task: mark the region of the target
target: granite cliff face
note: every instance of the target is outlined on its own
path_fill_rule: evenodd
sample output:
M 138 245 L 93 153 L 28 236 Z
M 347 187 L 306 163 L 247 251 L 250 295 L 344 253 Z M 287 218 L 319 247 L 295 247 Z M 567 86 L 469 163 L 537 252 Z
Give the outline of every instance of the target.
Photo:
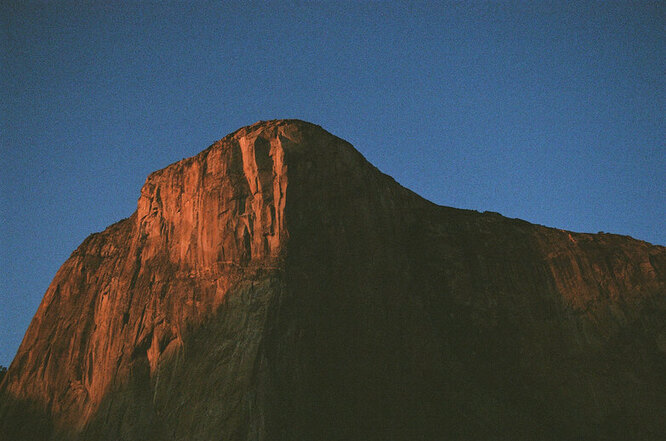
M 287 120 L 257 123 L 229 135 L 201 153 L 149 175 L 133 215 L 86 239 L 57 272 L 0 387 L 0 440 L 315 440 L 558 439 L 658 439 L 666 430 L 666 249 L 622 236 L 581 234 L 552 229 L 501 216 L 436 206 L 405 189 L 370 165 L 350 144 L 307 122 Z

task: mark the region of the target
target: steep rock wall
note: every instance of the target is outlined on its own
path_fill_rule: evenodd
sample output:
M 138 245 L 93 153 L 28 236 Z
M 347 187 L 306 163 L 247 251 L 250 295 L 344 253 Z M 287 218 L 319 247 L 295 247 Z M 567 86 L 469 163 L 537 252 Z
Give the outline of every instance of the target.
M 148 176 L 134 215 L 85 240 L 55 276 L 1 387 L 0 432 L 15 439 L 134 439 L 319 440 L 506 439 L 653 439 L 665 429 L 666 298 L 666 249 L 621 236 L 580 234 L 542 227 L 496 215 L 436 206 L 405 189 L 367 163 L 351 145 L 313 125 L 297 121 L 273 121 L 242 128 L 199 154 Z

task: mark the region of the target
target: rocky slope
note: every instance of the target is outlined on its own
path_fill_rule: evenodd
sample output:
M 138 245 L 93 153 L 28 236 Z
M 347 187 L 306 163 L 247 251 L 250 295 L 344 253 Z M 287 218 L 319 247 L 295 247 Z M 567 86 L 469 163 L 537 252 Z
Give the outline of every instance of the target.
M 380 173 L 346 142 L 307 122 L 287 120 L 257 123 L 229 135 L 197 155 L 149 175 L 133 215 L 86 239 L 57 272 L 0 387 L 0 440 L 230 440 L 657 439 L 666 431 L 666 248 L 620 236 L 580 234 L 542 227 L 498 215 L 435 206 Z

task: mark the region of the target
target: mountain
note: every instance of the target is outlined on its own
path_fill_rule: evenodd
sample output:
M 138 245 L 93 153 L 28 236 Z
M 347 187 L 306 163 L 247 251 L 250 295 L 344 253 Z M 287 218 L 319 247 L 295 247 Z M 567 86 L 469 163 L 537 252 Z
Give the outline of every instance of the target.
M 234 132 L 197 155 L 150 174 L 142 188 L 135 214 L 87 238 L 60 268 L 50 286 L 0 387 L 0 439 L 17 440 L 471 440 L 659 439 L 666 428 L 666 248 L 618 235 L 573 233 L 486 213 L 436 206 L 403 187 L 368 163 L 350 144 L 309 123 L 290 119 L 257 123 Z

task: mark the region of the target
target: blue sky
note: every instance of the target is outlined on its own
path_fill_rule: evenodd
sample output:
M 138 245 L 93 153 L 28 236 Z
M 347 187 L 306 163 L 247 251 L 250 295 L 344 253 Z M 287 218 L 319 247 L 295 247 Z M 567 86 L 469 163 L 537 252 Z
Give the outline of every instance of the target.
M 313 122 L 354 144 L 369 160 L 400 183 L 438 204 L 482 211 L 488 210 L 550 226 L 584 232 L 607 231 L 666 245 L 666 155 L 665 138 L 666 8 L 664 2 L 381 2 L 377 1 L 265 2 L 89 2 L 3 1 L 0 6 L 0 171 L 0 364 L 8 366 L 46 289 L 58 268 L 85 237 L 134 212 L 144 178 L 152 171 L 199 152 L 234 129 L 265 119 L 298 118 Z

